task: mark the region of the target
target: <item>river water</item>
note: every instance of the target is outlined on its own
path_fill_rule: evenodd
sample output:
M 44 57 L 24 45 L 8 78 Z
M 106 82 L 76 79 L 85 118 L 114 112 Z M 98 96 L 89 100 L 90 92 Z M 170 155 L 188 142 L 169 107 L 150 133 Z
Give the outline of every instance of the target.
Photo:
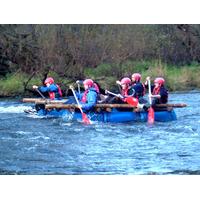
M 196 174 L 200 174 L 200 108 L 199 104 L 200 100 L 200 92 L 196 91 L 184 93 L 174 93 L 169 95 L 170 103 L 186 103 L 189 107 L 176 109 L 177 121 L 161 123 L 157 122 L 151 127 L 144 123 L 127 123 L 123 124 L 99 123 L 95 123 L 91 125 L 85 125 L 79 122 L 73 122 L 60 119 L 40 117 L 24 113 L 23 110 L 31 108 L 31 104 L 26 104 L 16 100 L 12 100 L 4 99 L 0 100 L 0 174 L 96 174 Z

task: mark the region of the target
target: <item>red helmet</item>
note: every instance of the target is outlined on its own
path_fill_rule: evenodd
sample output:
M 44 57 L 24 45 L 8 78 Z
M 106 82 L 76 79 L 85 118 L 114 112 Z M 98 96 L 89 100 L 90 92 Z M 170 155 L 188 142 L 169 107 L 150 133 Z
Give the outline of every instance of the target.
M 131 84 L 131 80 L 128 78 L 127 77 L 123 78 L 120 82 L 122 84 L 129 84 L 127 85 Z
M 160 85 L 164 85 L 165 81 L 164 78 L 160 77 L 156 78 L 154 81 L 154 83 L 158 83 Z
M 47 84 L 47 83 L 52 84 L 54 83 L 54 79 L 52 77 L 48 77 L 45 81 L 44 83 Z
M 84 80 L 83 84 L 85 85 L 89 85 L 87 86 L 92 87 L 94 83 L 92 79 L 87 79 L 85 80 Z
M 131 77 L 134 77 L 136 82 L 139 82 L 141 79 L 141 74 L 139 73 L 135 73 L 131 75 L 133 76 Z

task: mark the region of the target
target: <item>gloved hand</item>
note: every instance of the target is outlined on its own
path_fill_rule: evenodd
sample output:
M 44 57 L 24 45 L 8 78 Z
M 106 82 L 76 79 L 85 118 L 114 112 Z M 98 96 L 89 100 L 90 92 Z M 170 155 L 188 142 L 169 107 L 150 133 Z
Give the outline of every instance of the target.
M 118 79 L 116 82 L 116 84 L 122 85 L 121 84 L 121 83 Z
M 34 89 L 38 89 L 38 86 L 34 85 L 31 87 Z
M 68 87 L 72 90 L 74 90 L 74 89 L 73 85 L 71 85 Z
M 150 76 L 148 76 L 147 78 L 146 76 L 146 81 L 150 80 Z

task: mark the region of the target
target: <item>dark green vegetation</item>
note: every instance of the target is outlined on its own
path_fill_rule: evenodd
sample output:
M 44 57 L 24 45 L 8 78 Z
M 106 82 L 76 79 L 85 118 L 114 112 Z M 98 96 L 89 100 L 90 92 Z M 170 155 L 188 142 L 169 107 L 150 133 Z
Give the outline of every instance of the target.
M 69 84 L 78 79 L 82 79 L 89 77 L 96 79 L 103 87 L 112 88 L 115 86 L 115 81 L 126 75 L 129 75 L 135 72 L 141 72 L 144 80 L 147 75 L 154 77 L 159 76 L 164 76 L 170 90 L 182 90 L 196 88 L 200 87 L 200 25 L 0 25 L 0 96 L 13 96 L 27 94 L 31 91 L 31 87 L 34 83 L 39 85 L 47 76 L 52 75 L 65 91 Z

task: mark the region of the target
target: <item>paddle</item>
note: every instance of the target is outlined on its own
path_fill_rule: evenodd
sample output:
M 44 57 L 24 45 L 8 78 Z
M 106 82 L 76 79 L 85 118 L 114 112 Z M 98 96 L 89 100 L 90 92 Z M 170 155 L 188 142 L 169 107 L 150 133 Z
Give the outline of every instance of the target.
M 130 96 L 131 97 L 125 97 L 125 100 L 126 102 L 134 107 L 137 107 L 138 105 L 138 99 L 135 98 Z M 106 89 L 106 93 L 109 94 L 110 94 L 117 97 L 122 98 L 123 98 L 123 96 L 119 94 L 116 94 L 107 90 Z
M 149 93 L 149 99 L 150 107 L 148 111 L 148 122 L 149 124 L 153 124 L 155 119 L 154 110 L 152 107 L 152 103 L 151 90 L 151 86 L 150 79 L 148 79 L 148 83 Z
M 40 92 L 38 88 L 35 88 L 36 91 L 40 94 L 43 99 L 46 99 L 44 95 Z
M 70 86 L 70 88 L 72 91 L 75 99 L 78 105 L 78 107 L 80 110 L 82 114 L 82 119 L 85 124 L 91 124 L 91 122 L 88 118 L 86 114 L 84 113 L 78 100 L 74 90 L 72 86 Z
M 118 87 L 120 94 L 121 92 L 122 88 L 121 90 L 121 85 L 120 81 L 116 81 L 116 83 Z

